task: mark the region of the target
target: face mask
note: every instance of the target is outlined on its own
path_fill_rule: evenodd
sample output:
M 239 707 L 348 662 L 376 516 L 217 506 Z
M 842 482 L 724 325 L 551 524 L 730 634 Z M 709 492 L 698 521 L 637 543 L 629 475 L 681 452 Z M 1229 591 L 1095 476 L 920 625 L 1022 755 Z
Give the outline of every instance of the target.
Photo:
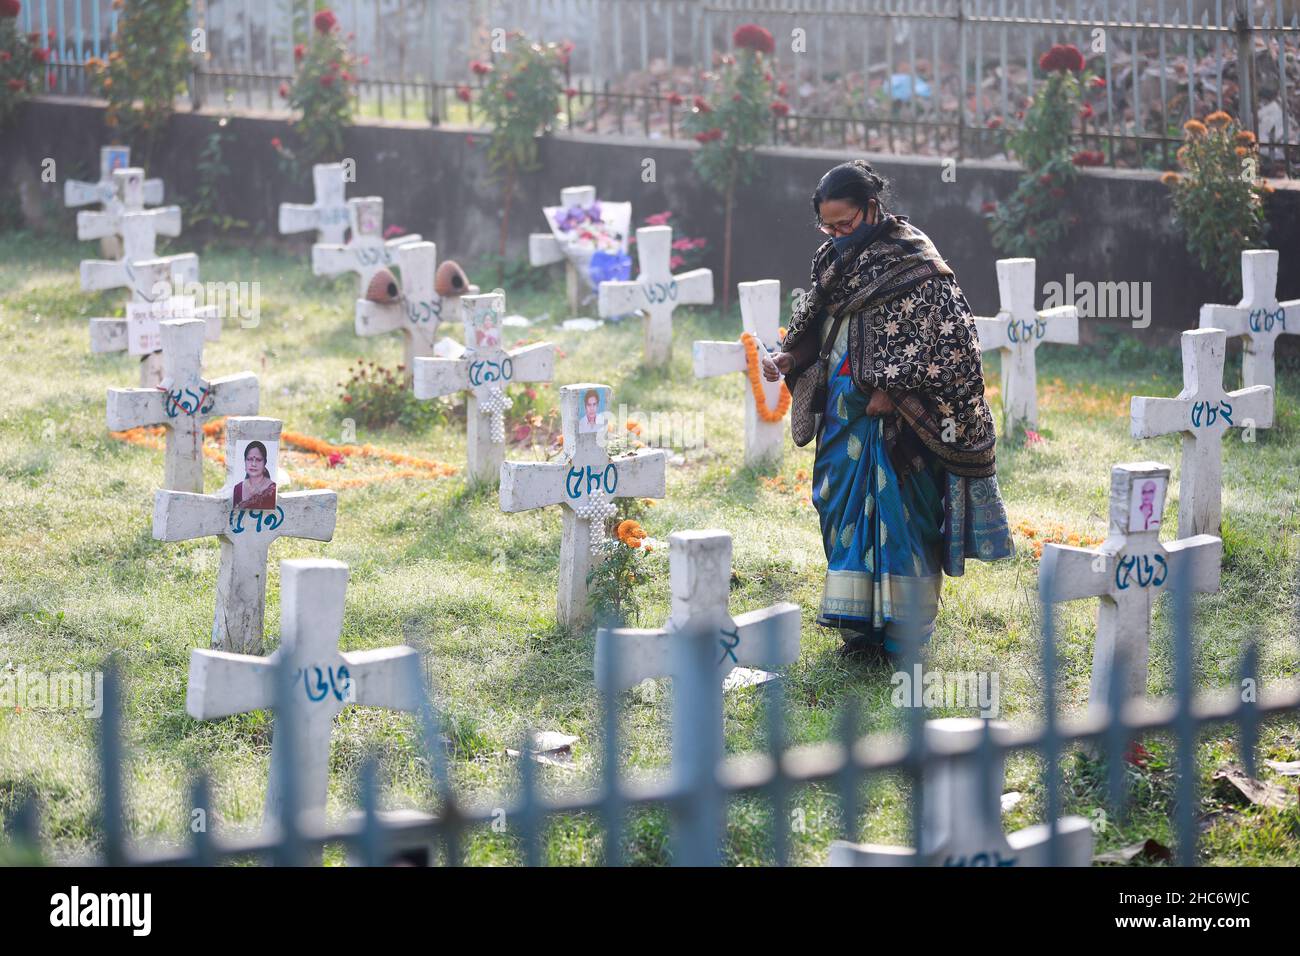
M 836 236 L 832 239 L 837 256 L 846 251 L 851 247 L 856 245 L 884 221 L 881 216 L 875 224 L 870 223 L 864 214 L 862 222 L 847 236 Z

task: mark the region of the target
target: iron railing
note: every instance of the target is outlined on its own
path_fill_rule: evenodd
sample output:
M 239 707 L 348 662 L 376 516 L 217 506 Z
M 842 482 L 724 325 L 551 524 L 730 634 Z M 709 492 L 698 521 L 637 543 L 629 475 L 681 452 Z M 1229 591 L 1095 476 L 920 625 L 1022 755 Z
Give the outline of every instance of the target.
M 720 757 L 722 694 L 710 692 L 708 681 L 718 682 L 717 633 L 694 629 L 676 634 L 673 771 L 668 775 L 620 770 L 619 694 L 612 679 L 596 681 L 604 690 L 600 776 L 594 786 L 541 793 L 533 760 L 521 759 L 517 792 L 466 801 L 457 797 L 436 711 L 415 657 L 406 676 L 419 687 L 418 727 L 437 805 L 425 810 L 382 811 L 376 761 L 364 762 L 360 811 L 341 821 L 292 812 L 297 782 L 290 771 L 280 780 L 284 813 L 255 836 L 226 837 L 204 826 L 183 846 L 135 846 L 126 821 L 126 749 L 122 734 L 124 683 L 116 665 L 109 663 L 99 739 L 101 849 L 93 855 L 65 856 L 41 846 L 39 804 L 29 797 L 8 820 L 8 860 L 121 865 L 181 865 L 257 859 L 277 866 L 319 861 L 324 847 L 342 844 L 353 862 L 375 866 L 400 857 L 448 865 L 462 864 L 467 835 L 505 821 L 527 865 L 544 863 L 546 824 L 559 815 L 588 814 L 599 820 L 604 832 L 604 865 L 623 863 L 621 835 L 629 813 L 651 807 L 667 808 L 673 824 L 672 861 L 679 865 L 716 865 L 724 860 L 724 830 L 728 801 L 754 796 L 771 806 L 770 859 L 779 865 L 789 862 L 791 841 L 783 822 L 790 817 L 791 796 L 804 787 L 824 785 L 838 794 L 840 836 L 858 840 L 862 788 L 875 777 L 900 773 L 910 781 L 912 846 L 920 846 L 926 789 L 918 782 L 939 762 L 972 761 L 987 784 L 980 792 L 998 794 L 989 776 L 1010 751 L 1041 753 L 1049 866 L 1057 850 L 1056 822 L 1062 813 L 1061 761 L 1071 748 L 1083 746 L 1106 761 L 1108 806 L 1114 820 L 1123 821 L 1129 798 L 1124 767 L 1131 743 L 1144 735 L 1167 733 L 1173 737 L 1175 860 L 1184 866 L 1197 864 L 1197 744 L 1206 727 L 1225 725 L 1235 729 L 1246 774 L 1255 775 L 1255 750 L 1263 720 L 1300 713 L 1300 682 L 1287 680 L 1244 694 L 1245 681 L 1257 687 L 1258 656 L 1252 641 L 1243 653 L 1238 687 L 1213 694 L 1194 692 L 1195 635 L 1187 563 L 1172 566 L 1174 695 L 1169 699 L 1125 701 L 1125 661 L 1113 668 L 1107 707 L 1078 717 L 1059 713 L 1057 637 L 1049 596 L 1055 593 L 1048 566 L 1040 577 L 1043 714 L 1041 722 L 993 731 L 987 721 L 978 740 L 939 749 L 926 745 L 924 707 L 907 708 L 904 733 L 858 736 L 859 713 L 851 698 L 840 712 L 836 740 L 787 748 L 784 680 L 766 683 L 766 751 Z M 285 747 L 283 767 L 296 767 L 292 748 L 301 704 L 288 673 L 277 681 L 275 735 Z M 193 782 L 190 806 L 211 821 L 211 779 L 203 774 Z M 620 673 L 618 641 L 607 645 L 606 677 Z M 909 674 L 921 659 L 918 641 L 911 640 L 901 667 Z M 775 627 L 766 631 L 771 659 L 776 660 Z M 997 819 L 997 808 L 981 808 Z
M 787 83 L 791 115 L 773 118 L 772 143 L 965 157 L 1001 154 L 1037 84 L 1037 58 L 1053 42 L 1074 42 L 1107 85 L 1094 95 L 1094 114 L 1075 136 L 1079 147 L 1100 150 L 1111 165 L 1171 168 L 1183 121 L 1213 108 L 1225 109 L 1260 136 L 1263 174 L 1293 176 L 1300 161 L 1300 16 L 1291 0 L 911 0 L 342 0 L 334 6 L 354 52 L 367 58 L 355 84 L 359 116 L 471 120 L 473 108 L 454 97 L 476 51 L 485 59 L 491 29 L 521 29 L 533 38 L 574 40 L 566 118 L 569 128 L 637 129 L 645 135 L 678 137 L 681 119 L 738 24 L 754 20 L 777 36 L 776 76 Z M 206 52 L 195 56 L 191 99 L 268 110 L 288 109 L 278 87 L 292 80 L 294 45 L 309 36 L 311 8 L 304 0 L 257 6 L 245 0 L 194 0 L 193 23 L 205 31 Z M 117 16 L 108 0 L 40 0 L 23 5 L 24 29 L 52 34 L 54 54 L 45 87 L 50 91 L 84 96 L 91 89 L 80 64 L 108 53 Z M 805 52 L 792 52 L 793 31 L 802 31 Z

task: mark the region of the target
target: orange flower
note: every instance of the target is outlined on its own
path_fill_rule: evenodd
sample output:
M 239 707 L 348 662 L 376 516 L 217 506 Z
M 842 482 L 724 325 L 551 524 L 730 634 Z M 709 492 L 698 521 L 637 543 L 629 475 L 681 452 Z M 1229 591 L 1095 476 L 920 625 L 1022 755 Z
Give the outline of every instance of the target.
M 1207 116 L 1205 121 L 1209 126 L 1220 127 L 1225 126 L 1232 122 L 1232 117 L 1226 112 L 1220 110 L 1211 113 Z
M 626 424 L 626 429 L 633 434 L 640 435 L 642 432 L 641 426 L 637 422 L 629 420 Z
M 792 400 L 791 395 L 785 383 L 781 382 L 780 395 L 776 409 L 772 410 L 767 407 L 761 376 L 757 351 L 757 342 L 749 332 L 743 332 L 741 338 L 746 352 L 747 372 L 757 411 L 761 420 L 770 423 L 780 422 L 789 409 Z
M 1161 175 L 1160 179 L 1161 183 L 1167 186 L 1172 186 L 1181 182 L 1181 178 L 1176 172 L 1166 171 Z
M 1190 119 L 1184 124 L 1183 129 L 1194 137 L 1199 137 L 1207 134 L 1207 128 L 1205 124 L 1195 119 Z
M 1248 145 L 1256 143 L 1256 139 L 1254 133 L 1248 130 L 1240 130 L 1235 134 L 1234 139 L 1239 143 Z
M 1245 157 L 1251 152 L 1246 146 L 1236 146 L 1234 149 L 1235 154 L 1240 158 Z

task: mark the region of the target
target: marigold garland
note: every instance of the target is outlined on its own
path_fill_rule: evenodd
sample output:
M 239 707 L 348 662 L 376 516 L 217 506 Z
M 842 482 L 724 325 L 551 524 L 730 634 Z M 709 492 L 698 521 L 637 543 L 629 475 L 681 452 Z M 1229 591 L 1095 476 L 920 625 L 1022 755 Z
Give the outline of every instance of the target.
M 332 455 L 369 458 L 403 466 L 400 470 L 379 475 L 331 480 L 301 478 L 297 482 L 304 487 L 340 489 L 362 487 L 370 484 L 408 478 L 438 478 L 455 474 L 458 469 L 444 463 L 378 448 L 370 444 L 359 445 L 335 445 L 327 441 L 291 431 L 282 431 L 280 440 L 285 444 L 318 455 L 327 460 Z M 165 448 L 165 429 L 161 426 L 137 428 L 122 432 L 110 432 L 110 437 L 136 446 L 159 450 Z M 204 424 L 203 431 L 206 438 L 219 439 L 224 432 L 224 418 Z M 204 444 L 203 451 L 204 456 L 224 467 L 226 461 L 224 452 Z
M 751 333 L 745 332 L 740 336 L 746 352 L 747 372 L 757 412 L 761 420 L 770 423 L 780 422 L 789 410 L 792 400 L 791 395 L 784 381 L 780 382 L 780 395 L 775 411 L 768 408 L 761 378 L 756 340 Z

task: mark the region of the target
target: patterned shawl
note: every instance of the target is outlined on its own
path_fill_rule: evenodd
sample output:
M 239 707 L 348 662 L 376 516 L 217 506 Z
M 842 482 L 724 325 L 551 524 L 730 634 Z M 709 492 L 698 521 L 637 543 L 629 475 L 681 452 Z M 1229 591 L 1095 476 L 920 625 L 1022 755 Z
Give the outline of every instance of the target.
M 993 420 L 983 395 L 982 367 L 974 319 L 950 267 L 943 261 L 930 239 L 903 216 L 886 215 L 858 244 L 836 258 L 831 240 L 819 247 L 813 259 L 812 288 L 795 308 L 782 349 L 807 358 L 816 354 L 823 319 L 843 314 L 848 325 L 850 369 L 855 385 L 866 394 L 875 388 L 886 389 L 905 423 L 950 472 L 967 477 L 987 477 L 995 473 Z M 796 360 L 796 371 L 786 377 L 789 386 L 808 362 Z

